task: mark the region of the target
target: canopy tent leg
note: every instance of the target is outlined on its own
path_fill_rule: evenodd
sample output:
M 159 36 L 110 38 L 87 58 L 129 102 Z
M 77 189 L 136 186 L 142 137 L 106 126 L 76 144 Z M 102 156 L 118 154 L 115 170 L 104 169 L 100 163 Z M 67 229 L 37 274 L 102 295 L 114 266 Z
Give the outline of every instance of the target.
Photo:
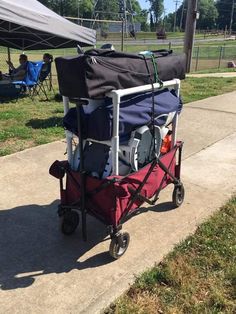
M 8 63 L 9 62 L 11 62 L 11 52 L 9 47 L 7 47 Z M 8 71 L 10 74 L 10 66 L 8 66 Z

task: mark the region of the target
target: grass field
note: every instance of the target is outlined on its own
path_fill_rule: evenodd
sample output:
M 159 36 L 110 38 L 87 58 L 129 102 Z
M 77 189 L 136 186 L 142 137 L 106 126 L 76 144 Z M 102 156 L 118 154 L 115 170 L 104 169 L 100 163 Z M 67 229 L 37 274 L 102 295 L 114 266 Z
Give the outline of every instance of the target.
M 222 41 L 216 41 L 196 42 L 195 47 L 193 51 L 193 64 L 192 69 L 195 70 L 195 62 L 197 57 L 199 59 L 198 66 L 198 70 L 203 70 L 206 68 L 216 67 L 220 66 L 225 67 L 228 61 L 235 60 L 236 58 L 236 40 L 226 40 Z M 161 39 L 155 42 L 147 44 L 146 40 L 153 39 L 154 33 L 140 33 L 138 40 L 142 39 L 144 41 L 143 44 L 135 45 L 130 45 L 130 40 L 134 43 L 136 42 L 132 39 L 126 39 L 124 45 L 124 51 L 127 52 L 136 53 L 143 50 L 147 50 L 168 49 L 170 44 L 163 44 Z M 73 48 L 69 49 L 57 49 L 47 51 L 56 57 L 59 56 L 72 55 L 76 55 L 76 49 Z M 3 47 L 0 47 L 0 70 L 3 72 L 7 72 L 8 69 L 5 61 L 7 58 L 7 49 Z M 28 56 L 31 61 L 41 60 L 43 55 L 44 51 L 27 51 Z M 20 52 L 16 50 L 12 50 L 11 54 L 13 63 L 18 65 L 18 57 Z M 181 53 L 183 50 L 183 44 L 172 44 L 171 48 L 177 53 Z M 122 48 L 119 41 L 115 43 L 115 47 L 118 51 Z M 176 34 L 168 34 L 170 41 L 176 37 Z M 219 60 L 220 56 L 222 59 L 221 64 L 219 64 Z M 185 33 L 176 33 L 181 35 L 180 38 Z M 102 42 L 98 42 L 98 47 L 99 47 Z M 109 42 L 109 39 L 105 40 L 102 41 Z M 150 34 L 151 38 L 148 37 Z M 119 34 L 115 35 L 118 36 Z
M 0 156 L 2 156 L 26 149 L 27 148 L 51 142 L 63 138 L 64 134 L 64 131 L 62 127 L 63 107 L 61 102 L 59 103 L 53 100 L 49 101 L 42 101 L 37 97 L 32 101 L 28 96 L 17 101 L 0 104 Z
M 31 147 L 61 139 L 64 137 L 64 131 L 62 127 L 63 107 L 62 102 L 56 102 L 51 93 L 50 101 L 44 101 L 39 97 L 35 97 L 33 101 L 28 97 L 22 98 L 17 101 L 0 103 L 0 156 L 2 156 L 26 149 L 26 148 Z M 188 78 L 182 82 L 181 92 L 184 103 L 197 100 L 231 91 L 236 90 L 236 78 Z
M 208 221 L 200 226 L 197 230 L 195 234 L 189 237 L 175 248 L 172 252 L 165 257 L 163 261 L 137 278 L 133 286 L 121 297 L 104 312 L 104 314 L 178 314 L 183 313 L 190 314 L 231 314 L 236 313 L 236 196 L 218 212 Z
M 236 68 L 231 68 L 223 67 L 221 68 L 213 68 L 205 70 L 201 70 L 193 73 L 199 74 L 210 73 L 217 73 L 232 72 L 236 72 Z
M 182 92 L 181 92 L 184 103 L 186 104 L 186 103 L 202 99 L 209 97 L 214 96 L 236 90 L 236 77 L 234 78 L 212 78 L 214 77 L 209 78 L 205 77 L 206 78 L 188 78 L 183 81 L 181 87 Z
M 196 59 L 198 55 L 198 62 L 197 69 L 201 70 L 220 67 L 227 67 L 227 63 L 230 61 L 236 61 L 236 46 L 226 46 L 222 52 L 220 46 L 216 46 L 202 47 L 200 46 L 198 54 L 196 46 L 193 53 L 192 70 L 193 72 L 196 67 Z M 124 48 L 124 52 L 136 53 L 140 51 L 146 50 L 169 49 L 168 45 L 148 45 L 144 44 L 139 46 L 125 45 Z M 70 50 L 64 49 L 66 50 L 57 50 L 52 52 L 55 57 L 59 56 L 72 55 L 76 55 L 76 49 L 70 49 Z M 37 61 L 42 59 L 42 52 L 33 52 L 29 51 L 27 53 L 29 60 L 33 61 Z M 2 72 L 7 72 L 8 68 L 6 62 L 6 54 L 4 53 L 0 53 L 0 68 Z M 13 52 L 11 55 L 12 60 L 15 65 L 19 64 L 18 63 L 19 52 Z M 184 47 L 180 46 L 173 46 L 174 53 L 182 53 Z M 116 44 L 116 49 L 120 51 L 120 46 Z M 53 72 L 55 75 L 55 66 L 53 63 Z M 221 60 L 219 64 L 220 55 L 221 56 Z
M 154 32 L 137 32 L 136 34 L 136 38 L 140 40 L 141 39 L 156 39 L 156 33 Z M 185 34 L 184 32 L 167 32 L 166 34 L 167 38 L 166 39 L 168 40 L 184 38 Z M 210 34 L 204 35 L 203 33 L 196 33 L 195 36 L 195 38 L 201 38 L 212 39 L 224 36 L 221 34 L 216 35 Z M 121 33 L 109 33 L 106 35 L 108 35 L 107 39 L 110 40 L 119 40 L 121 37 Z M 99 34 L 98 32 L 97 34 L 98 40 L 102 39 Z M 133 40 L 133 38 L 129 37 L 125 39 L 128 40 Z

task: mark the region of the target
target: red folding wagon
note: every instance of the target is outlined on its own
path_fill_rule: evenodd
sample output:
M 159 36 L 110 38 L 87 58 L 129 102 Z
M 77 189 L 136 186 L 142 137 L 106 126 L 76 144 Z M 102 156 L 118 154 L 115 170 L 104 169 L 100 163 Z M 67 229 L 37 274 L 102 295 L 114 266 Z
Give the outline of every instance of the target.
M 167 89 L 175 92 L 175 97 L 179 98 L 180 82 L 177 78 L 169 81 L 120 90 L 114 90 L 106 95 L 111 101 L 112 112 L 111 139 L 96 139 L 98 132 L 91 139 L 91 134 L 84 135 L 83 127 L 88 121 L 82 116 L 81 108 L 95 107 L 102 111 L 102 103 L 90 102 L 83 99 L 77 100 L 74 110 L 76 114 L 76 124 L 77 130 L 66 130 L 68 161 L 55 161 L 50 168 L 50 174 L 54 176 L 60 180 L 60 192 L 61 202 L 59 206 L 58 213 L 62 220 L 61 229 L 64 234 L 69 235 L 75 231 L 79 224 L 81 214 L 83 240 L 87 239 L 86 218 L 88 214 L 103 222 L 111 239 L 109 251 L 110 255 L 116 259 L 124 254 L 129 244 L 130 237 L 128 233 L 121 231 L 123 223 L 145 203 L 153 205 L 157 202 L 161 190 L 171 183 L 174 187 L 172 196 L 173 206 L 177 207 L 181 205 L 184 199 L 184 187 L 180 178 L 182 147 L 184 143 L 176 140 L 179 110 L 158 115 L 158 119 L 165 118 L 161 125 L 154 125 L 157 117 L 152 116 L 152 122 L 147 126 L 138 127 L 132 131 L 130 140 L 124 144 L 121 139 L 120 121 L 122 117 L 121 112 L 128 108 L 129 102 L 122 103 L 123 99 L 146 93 Z M 95 172 L 94 165 L 99 158 L 92 151 L 98 147 L 105 149 L 107 158 L 102 173 Z M 63 97 L 65 116 L 69 113 L 70 103 L 68 97 Z M 92 156 L 92 166 L 85 161 Z M 73 145 L 75 137 L 78 138 L 77 144 Z M 151 109 L 155 107 L 153 101 Z

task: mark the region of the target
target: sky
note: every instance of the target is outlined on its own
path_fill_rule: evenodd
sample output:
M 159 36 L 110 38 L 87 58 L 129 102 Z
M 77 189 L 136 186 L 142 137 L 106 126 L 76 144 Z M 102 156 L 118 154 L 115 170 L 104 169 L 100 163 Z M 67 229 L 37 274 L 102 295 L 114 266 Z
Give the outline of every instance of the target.
M 164 5 L 166 12 L 166 14 L 173 12 L 174 12 L 175 8 L 175 1 L 173 0 L 164 0 Z M 140 6 L 144 9 L 149 9 L 149 2 L 145 0 L 139 0 Z M 181 3 L 181 2 L 180 0 L 178 3 L 178 7 Z

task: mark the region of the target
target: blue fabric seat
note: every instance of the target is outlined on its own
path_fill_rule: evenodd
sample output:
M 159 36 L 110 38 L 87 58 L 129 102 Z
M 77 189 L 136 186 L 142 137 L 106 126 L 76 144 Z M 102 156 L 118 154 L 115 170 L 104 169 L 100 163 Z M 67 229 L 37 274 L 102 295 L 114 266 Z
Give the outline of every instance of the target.
M 16 86 L 21 86 L 21 91 L 28 90 L 30 96 L 34 96 L 36 89 L 37 85 L 39 84 L 39 80 L 41 71 L 43 64 L 42 60 L 38 62 L 28 62 L 27 65 L 26 75 L 22 81 L 12 81 L 12 84 Z

